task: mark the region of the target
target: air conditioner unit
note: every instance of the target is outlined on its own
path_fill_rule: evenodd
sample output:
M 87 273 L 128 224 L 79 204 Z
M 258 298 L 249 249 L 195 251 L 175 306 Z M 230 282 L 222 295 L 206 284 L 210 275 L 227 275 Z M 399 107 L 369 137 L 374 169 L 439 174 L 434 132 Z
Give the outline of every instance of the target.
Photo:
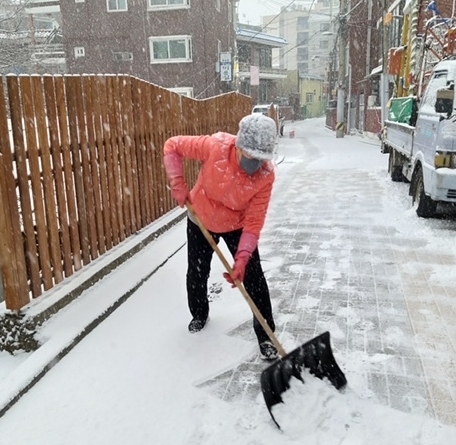
M 132 61 L 133 59 L 133 54 L 130 52 L 114 52 L 113 55 L 115 61 Z

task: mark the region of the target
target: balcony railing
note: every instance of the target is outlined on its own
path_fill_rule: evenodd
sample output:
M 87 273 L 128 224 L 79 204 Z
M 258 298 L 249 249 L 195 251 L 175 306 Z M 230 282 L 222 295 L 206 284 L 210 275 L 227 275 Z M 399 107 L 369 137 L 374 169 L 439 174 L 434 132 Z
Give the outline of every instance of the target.
M 287 70 L 278 68 L 267 67 L 259 66 L 260 74 L 260 79 L 285 79 L 287 76 Z M 250 69 L 251 63 L 240 62 L 239 65 L 239 75 L 245 78 L 250 78 Z

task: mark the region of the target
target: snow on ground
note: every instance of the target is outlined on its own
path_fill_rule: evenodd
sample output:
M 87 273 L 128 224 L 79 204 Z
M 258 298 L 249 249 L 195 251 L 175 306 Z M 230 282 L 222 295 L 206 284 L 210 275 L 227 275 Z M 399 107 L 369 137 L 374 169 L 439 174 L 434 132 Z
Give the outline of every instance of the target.
M 199 386 L 203 382 L 228 370 L 257 354 L 256 341 L 226 334 L 251 319 L 248 308 L 236 289 L 232 289 L 221 279 L 222 267 L 215 256 L 210 282 L 219 284 L 213 295 L 210 324 L 200 333 L 191 336 L 186 330 L 189 320 L 185 292 L 186 249 L 180 247 L 185 241 L 185 225 L 181 223 L 161 237 L 159 247 L 153 243 L 45 325 L 40 335 L 54 350 L 85 320 L 96 315 L 93 308 L 105 299 L 113 298 L 126 286 L 134 284 L 138 279 L 135 272 L 154 268 L 161 255 L 174 255 L 136 290 L 133 295 L 85 338 L 58 363 L 0 419 L 0 444 L 5 445 L 68 445 L 181 444 L 198 445 L 225 444 L 250 445 L 288 444 L 325 445 L 444 445 L 456 443 L 456 428 L 444 425 L 431 418 L 398 411 L 357 391 L 356 371 L 374 362 L 377 358 L 351 354 L 351 366 L 343 367 L 350 383 L 344 392 L 338 392 L 327 382 L 304 375 L 305 385 L 292 379 L 291 389 L 284 394 L 284 404 L 274 406 L 273 413 L 283 430 L 277 429 L 270 417 L 260 392 L 243 402 L 225 402 Z M 392 184 L 386 173 L 387 157 L 379 153 L 378 141 L 357 136 L 336 139 L 335 134 L 325 128 L 323 118 L 288 124 L 285 131 L 295 128 L 297 139 L 280 139 L 277 178 L 272 205 L 287 198 L 290 177 L 317 171 L 345 171 L 348 176 L 359 170 L 367 170 L 388 195 L 380 205 L 384 210 L 377 215 L 379 225 L 386 221 L 405 233 L 413 229 L 442 246 L 442 251 L 454 249 L 454 223 L 438 220 L 430 226 L 417 218 L 408 204 L 404 184 Z M 15 385 L 14 374 L 33 377 L 39 351 L 33 354 L 0 355 L 0 395 L 5 384 Z M 281 252 L 269 253 L 265 269 L 267 274 L 275 274 L 281 263 Z M 329 260 L 337 239 L 337 234 L 324 246 L 323 253 Z M 431 271 L 434 280 L 446 279 L 450 268 Z M 318 304 L 318 299 L 308 295 L 301 305 L 310 310 Z M 330 290 L 338 276 L 336 272 L 327 276 L 323 286 Z M 295 345 L 293 338 L 282 338 L 287 349 Z M 390 334 L 392 342 L 403 341 L 394 329 Z M 309 190 L 301 190 L 308 200 L 316 199 Z M 433 235 L 435 224 L 441 229 L 439 239 Z M 344 313 L 348 320 L 357 318 L 357 313 Z M 297 208 L 296 220 L 304 215 Z

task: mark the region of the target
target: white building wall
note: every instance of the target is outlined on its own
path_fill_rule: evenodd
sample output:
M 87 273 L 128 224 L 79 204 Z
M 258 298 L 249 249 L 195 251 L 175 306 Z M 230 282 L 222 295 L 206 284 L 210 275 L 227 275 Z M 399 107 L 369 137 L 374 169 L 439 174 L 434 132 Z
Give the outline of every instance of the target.
M 280 13 L 277 17 L 273 15 L 261 17 L 265 32 L 283 37 L 288 41 L 287 47 L 279 50 L 273 50 L 273 65 L 288 70 L 297 70 L 300 65 L 302 75 L 324 78 L 329 64 L 330 53 L 334 48 L 337 33 L 336 20 L 339 9 L 339 0 L 318 0 L 314 2 L 301 2 L 287 10 Z M 307 47 L 307 60 L 298 62 L 298 48 L 302 48 L 301 53 L 305 53 Z M 308 39 L 304 41 L 298 41 L 298 32 L 308 32 Z M 307 30 L 299 29 L 299 23 L 305 22 L 307 18 L 308 26 Z M 312 4 L 312 10 L 308 9 Z

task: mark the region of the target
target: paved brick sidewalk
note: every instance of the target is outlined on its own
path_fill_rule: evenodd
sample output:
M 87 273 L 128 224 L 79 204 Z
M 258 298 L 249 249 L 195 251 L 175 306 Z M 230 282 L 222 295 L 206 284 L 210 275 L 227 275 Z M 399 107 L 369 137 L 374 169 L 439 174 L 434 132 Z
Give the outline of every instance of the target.
M 447 424 L 456 425 L 456 279 L 437 283 L 431 274 L 435 267 L 446 267 L 454 276 L 455 254 L 441 252 L 441 246 L 430 246 L 417 230 L 407 230 L 407 220 L 403 216 L 409 205 L 405 184 L 394 184 L 387 178 L 385 154 L 384 164 L 372 162 L 372 151 L 379 151 L 378 141 L 365 141 L 366 159 L 361 151 L 353 154 L 353 166 L 312 168 L 311 161 L 318 162 L 327 148 L 311 146 L 312 131 L 328 131 L 323 128 L 312 129 L 312 123 L 298 125 L 297 138 L 292 141 L 281 139 L 279 152 L 288 163 L 288 148 L 296 153 L 296 143 L 305 153 L 305 162 L 297 162 L 287 168 L 286 178 L 280 178 L 261 241 L 261 253 L 273 299 L 277 327 L 276 334 L 289 351 L 324 331 L 329 330 L 336 359 L 348 378 L 350 388 L 362 397 L 368 397 L 402 411 L 434 417 Z M 223 399 L 251 403 L 260 392 L 258 375 L 265 366 L 257 356 L 239 366 L 201 385 Z M 254 340 L 250 321 L 230 333 Z M 337 144 L 334 134 L 328 132 L 328 143 Z M 399 223 L 386 217 L 396 210 Z M 434 225 L 438 231 L 443 223 L 437 220 Z M 348 141 L 344 141 L 341 150 L 346 150 Z M 454 231 L 456 224 L 454 220 L 449 223 Z M 424 223 L 416 221 L 418 228 Z

